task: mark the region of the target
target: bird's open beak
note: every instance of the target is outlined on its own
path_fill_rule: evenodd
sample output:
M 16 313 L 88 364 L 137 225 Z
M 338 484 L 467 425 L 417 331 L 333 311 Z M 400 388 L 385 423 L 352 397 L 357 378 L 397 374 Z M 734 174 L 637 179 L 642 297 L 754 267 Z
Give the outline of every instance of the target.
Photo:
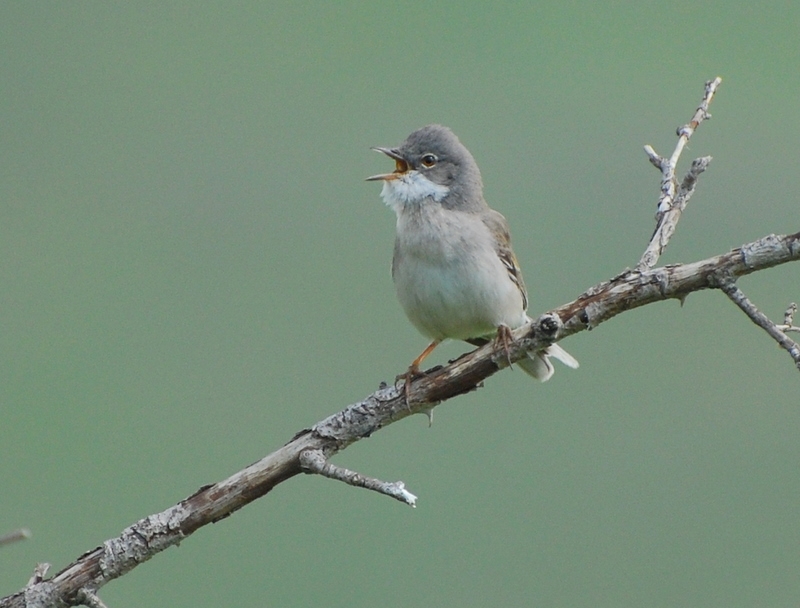
M 396 168 L 394 172 L 385 174 L 380 174 L 368 177 L 365 181 L 388 181 L 396 179 L 409 170 L 408 164 L 396 150 L 382 147 L 372 147 L 371 149 L 385 154 L 395 160 Z

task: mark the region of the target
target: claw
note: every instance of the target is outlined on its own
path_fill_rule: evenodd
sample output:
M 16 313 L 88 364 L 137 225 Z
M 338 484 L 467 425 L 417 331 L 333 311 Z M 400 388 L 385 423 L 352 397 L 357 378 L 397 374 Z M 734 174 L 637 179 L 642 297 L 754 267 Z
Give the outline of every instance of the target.
M 411 411 L 409 399 L 411 384 L 414 379 L 426 375 L 420 371 L 418 365 L 412 363 L 412 364 L 405 373 L 398 375 L 395 379 L 395 383 L 403 379 L 403 389 L 405 404 L 409 411 Z
M 411 410 L 409 402 L 409 395 L 411 383 L 415 377 L 424 376 L 424 373 L 420 371 L 420 365 L 425 358 L 437 347 L 441 340 L 433 340 L 426 348 L 412 363 L 409 367 L 406 373 L 397 376 L 395 381 L 404 380 L 404 390 L 405 402 L 408 409 Z
M 510 346 L 513 341 L 511 330 L 508 326 L 502 324 L 497 327 L 497 334 L 495 340 L 496 345 L 503 347 L 505 353 L 509 368 L 513 367 L 510 354 Z

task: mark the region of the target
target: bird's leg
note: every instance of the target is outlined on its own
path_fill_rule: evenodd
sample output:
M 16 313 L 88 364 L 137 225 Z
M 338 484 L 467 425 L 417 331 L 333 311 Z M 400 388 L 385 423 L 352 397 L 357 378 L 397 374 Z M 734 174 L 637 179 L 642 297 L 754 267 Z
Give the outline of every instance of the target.
M 511 334 L 511 329 L 507 326 L 502 324 L 497 327 L 497 334 L 495 338 L 495 345 L 503 347 L 508 363 L 509 367 L 512 367 L 512 363 L 510 355 L 510 345 L 513 341 L 513 338 Z
M 404 379 L 404 390 L 406 405 L 409 406 L 408 397 L 411 383 L 414 378 L 423 375 L 420 371 L 420 366 L 423 360 L 440 344 L 441 340 L 434 340 L 424 350 L 411 364 L 405 373 L 397 376 L 396 381 L 400 379 Z

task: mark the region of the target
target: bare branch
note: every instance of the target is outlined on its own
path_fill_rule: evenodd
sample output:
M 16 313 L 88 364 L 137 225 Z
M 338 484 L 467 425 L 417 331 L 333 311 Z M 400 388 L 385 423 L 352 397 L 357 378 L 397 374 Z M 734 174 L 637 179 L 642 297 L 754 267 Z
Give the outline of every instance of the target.
M 739 288 L 734 280 L 727 278 L 723 278 L 720 282 L 720 289 L 757 325 L 763 329 L 784 349 L 788 352 L 795 362 L 796 366 L 800 371 L 800 345 L 792 340 L 775 324 L 754 305 Z M 786 317 L 792 317 L 787 314 Z M 791 322 L 786 324 L 791 325 Z
M 628 310 L 666 299 L 684 300 L 691 293 L 705 289 L 723 289 L 736 296 L 736 278 L 785 263 L 800 260 L 800 233 L 779 236 L 771 235 L 717 256 L 693 263 L 651 268 L 668 240 L 680 214 L 708 160 L 697 159 L 678 190 L 674 180 L 674 164 L 692 133 L 707 115 L 707 108 L 719 83 L 719 78 L 706 84 L 706 94 L 692 121 L 679 131 L 679 146 L 668 161 L 647 148 L 652 163 L 671 174 L 669 208 L 664 215 L 677 212 L 673 219 L 659 220 L 659 229 L 665 236 L 654 249 L 655 258 L 593 287 L 566 304 L 511 332 L 511 343 L 496 339 L 448 364 L 427 371 L 404 390 L 404 383 L 381 387 L 366 398 L 297 433 L 286 445 L 224 480 L 201 489 L 163 512 L 145 517 L 122 531 L 120 535 L 83 554 L 48 580 L 43 580 L 47 569 L 41 569 L 23 590 L 0 600 L 0 608 L 60 607 L 79 605 L 103 606 L 95 594 L 101 587 L 205 526 L 228 516 L 299 473 L 312 472 L 383 493 L 413 506 L 417 498 L 406 491 L 402 482 L 385 483 L 333 465 L 328 461 L 346 447 L 413 413 L 429 413 L 440 402 L 481 387 L 484 380 L 509 365 L 568 336 L 597 326 Z M 791 326 L 794 309 L 785 315 L 786 325 Z
M 405 485 L 402 481 L 392 482 L 386 482 L 360 474 L 354 471 L 334 465 L 326 460 L 321 450 L 306 450 L 300 454 L 300 463 L 305 472 L 318 474 L 357 487 L 368 489 L 391 497 L 412 507 L 416 506 L 417 497 L 405 489 Z
M 351 444 L 413 413 L 424 413 L 440 402 L 477 388 L 491 375 L 526 356 L 529 351 L 542 349 L 557 340 L 604 323 L 624 311 L 667 299 L 683 299 L 695 291 L 720 287 L 722 277 L 735 278 L 788 262 L 800 260 L 800 236 L 799 232 L 793 235 L 769 236 L 724 254 L 690 264 L 673 265 L 644 271 L 629 271 L 591 288 L 575 300 L 541 316 L 532 323 L 512 332 L 513 342 L 507 345 L 492 341 L 445 366 L 428 370 L 424 376 L 412 380 L 407 406 L 402 384 L 383 387 L 356 403 L 300 432 L 282 448 L 219 483 L 201 488 L 194 494 L 165 511 L 145 518 L 125 529 L 121 535 L 86 553 L 53 577 L 0 600 L 0 608 L 76 605 L 80 589 L 97 589 L 181 540 L 203 526 L 221 519 L 268 492 L 278 484 L 304 471 L 300 456 L 305 452 L 317 451 L 328 459 Z
M 703 98 L 690 122 L 677 130 L 678 141 L 671 157 L 667 159 L 657 154 L 650 144 L 644 147 L 650 162 L 662 172 L 661 189 L 656 217 L 657 224 L 649 243 L 636 268 L 640 271 L 654 267 L 672 237 L 681 215 L 694 191 L 697 179 L 711 161 L 711 157 L 696 159 L 679 189 L 675 176 L 678 161 L 687 143 L 699 125 L 710 116 L 708 108 L 722 79 L 718 77 L 706 83 Z
M 705 83 L 705 89 L 703 98 L 694 115 L 690 122 L 678 129 L 677 133 L 679 140 L 677 145 L 670 160 L 670 165 L 674 168 L 684 148 L 695 131 L 704 120 L 711 117 L 708 111 L 709 106 L 722 80 L 720 76 Z

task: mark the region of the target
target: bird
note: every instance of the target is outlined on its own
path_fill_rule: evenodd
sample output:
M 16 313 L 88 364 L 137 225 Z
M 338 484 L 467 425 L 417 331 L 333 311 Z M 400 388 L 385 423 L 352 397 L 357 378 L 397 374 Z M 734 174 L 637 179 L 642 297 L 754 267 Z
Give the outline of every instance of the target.
M 511 331 L 532 321 L 527 312 L 529 300 L 520 266 L 512 248 L 508 222 L 502 214 L 488 206 L 484 198 L 481 174 L 474 157 L 449 128 L 434 123 L 415 130 L 397 148 L 372 147 L 395 161 L 395 171 L 365 178 L 383 183 L 380 195 L 386 205 L 395 212 L 397 221 L 391 272 L 398 299 L 408 319 L 431 342 L 412 363 L 405 374 L 407 395 L 410 379 L 421 374 L 420 365 L 442 341 L 450 338 L 481 346 L 495 338 L 507 346 Z M 550 356 L 573 368 L 578 368 L 578 361 L 556 343 L 543 350 L 531 353 L 517 363 L 528 374 L 543 383 L 554 374 Z

